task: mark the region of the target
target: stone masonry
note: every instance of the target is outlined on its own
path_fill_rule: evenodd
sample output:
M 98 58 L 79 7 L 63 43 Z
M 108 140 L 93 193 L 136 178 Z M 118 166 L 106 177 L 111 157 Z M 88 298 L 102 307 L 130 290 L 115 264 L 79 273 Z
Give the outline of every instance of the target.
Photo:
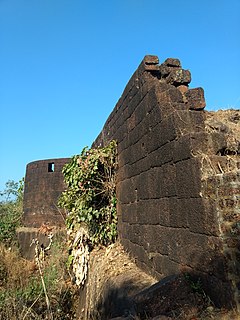
M 17 230 L 20 251 L 23 257 L 29 259 L 33 259 L 35 254 L 35 245 L 32 240 L 37 239 L 41 247 L 46 248 L 49 244 L 49 234 L 57 234 L 61 228 L 65 226 L 65 219 L 64 212 L 57 207 L 57 203 L 58 199 L 65 187 L 62 171 L 63 167 L 70 159 L 68 158 L 63 158 L 61 159 L 52 159 L 35 161 L 28 164 L 26 170 L 24 191 L 22 227 Z
M 238 304 L 239 268 L 235 265 L 236 258 L 239 265 L 239 237 L 235 236 L 231 241 L 226 239 L 226 231 L 223 222 L 232 207 L 235 226 L 239 218 L 239 153 L 235 150 L 236 164 L 233 171 L 224 175 L 223 162 L 228 162 L 227 145 L 224 133 L 216 131 L 209 132 L 206 128 L 206 118 L 204 92 L 202 88 L 189 89 L 191 75 L 189 71 L 182 69 L 179 59 L 168 59 L 160 65 L 157 56 L 146 56 L 130 80 L 117 104 L 107 120 L 105 126 L 93 145 L 95 147 L 104 145 L 114 138 L 118 141 L 118 156 L 119 166 L 117 178 L 117 188 L 119 231 L 120 239 L 125 248 L 135 259 L 139 266 L 159 279 L 172 274 L 187 272 L 202 279 L 203 287 L 217 305 L 229 307 Z M 226 245 L 231 246 L 230 253 L 226 254 Z M 229 181 L 226 189 L 223 181 Z M 233 196 L 229 198 L 228 192 Z
M 62 192 L 65 188 L 62 171 L 63 167 L 69 160 L 69 158 L 63 158 L 61 159 L 52 159 L 36 161 L 29 163 L 26 170 L 24 194 L 24 206 L 23 225 L 27 227 L 40 227 L 43 223 L 48 225 L 63 226 L 65 223 L 60 210 L 57 206 L 57 201 Z
M 190 71 L 182 69 L 180 60 L 170 58 L 160 64 L 157 56 L 146 56 L 129 81 L 121 97 L 106 122 L 103 129 L 93 144 L 93 147 L 103 146 L 113 139 L 118 141 L 117 203 L 119 238 L 124 247 L 135 259 L 137 265 L 160 280 L 166 276 L 186 272 L 201 280 L 204 289 L 216 305 L 226 307 L 239 306 L 240 270 L 240 161 L 240 138 L 222 124 L 209 122 L 208 112 L 204 111 L 205 105 L 204 92 L 202 88 L 189 89 L 191 78 Z M 62 226 L 63 220 L 56 206 L 57 199 L 64 187 L 61 169 L 68 159 L 53 159 L 30 163 L 27 168 L 24 197 L 24 217 L 23 221 L 25 226 L 39 228 L 42 224 Z M 240 116 L 232 120 L 240 124 Z

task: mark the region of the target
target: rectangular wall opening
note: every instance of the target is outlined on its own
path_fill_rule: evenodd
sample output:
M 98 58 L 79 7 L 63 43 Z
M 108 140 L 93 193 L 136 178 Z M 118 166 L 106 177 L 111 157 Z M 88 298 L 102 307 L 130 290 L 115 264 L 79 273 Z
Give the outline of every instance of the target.
M 50 162 L 52 163 L 48 163 L 48 172 L 54 172 L 54 162 Z

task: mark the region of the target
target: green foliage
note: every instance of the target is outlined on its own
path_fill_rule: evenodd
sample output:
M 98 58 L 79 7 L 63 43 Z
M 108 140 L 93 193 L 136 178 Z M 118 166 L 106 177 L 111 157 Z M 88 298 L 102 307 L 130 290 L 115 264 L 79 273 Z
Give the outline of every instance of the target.
M 193 291 L 197 293 L 203 295 L 201 296 L 207 297 L 207 296 L 204 291 L 202 281 L 199 277 L 197 278 L 187 273 L 184 274 L 185 279 L 188 283 Z
M 68 229 L 77 231 L 82 223 L 86 224 L 88 229 L 90 240 L 92 244 L 101 244 L 106 245 L 115 241 L 117 236 L 117 221 L 116 206 L 115 183 L 116 159 L 116 142 L 112 141 L 109 145 L 103 148 L 91 149 L 84 148 L 81 154 L 73 157 L 70 163 L 64 166 L 63 172 L 67 189 L 61 196 L 59 200 L 59 206 L 66 209 L 68 213 L 67 221 L 66 221 Z
M 5 244 L 9 245 L 16 240 L 16 229 L 20 224 L 22 214 L 23 206 L 23 195 L 24 181 L 23 179 L 18 182 L 13 182 L 15 181 L 10 180 L 6 183 L 6 187 L 4 191 L 0 192 L 2 199 L 0 202 L 0 242 L 4 242 Z
M 0 192 L 0 196 L 5 198 L 5 201 L 10 201 L 12 197 L 13 198 L 14 198 L 18 196 L 18 186 L 19 188 L 18 182 L 16 182 L 12 180 L 8 180 L 5 185 L 5 190 Z

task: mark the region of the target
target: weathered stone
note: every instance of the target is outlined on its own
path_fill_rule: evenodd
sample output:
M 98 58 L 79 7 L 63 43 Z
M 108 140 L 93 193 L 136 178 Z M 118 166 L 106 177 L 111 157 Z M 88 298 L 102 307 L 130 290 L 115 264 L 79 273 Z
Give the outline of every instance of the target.
M 167 58 L 164 62 L 163 64 L 167 66 L 174 67 L 181 67 L 181 63 L 179 59 L 171 58 Z
M 61 210 L 57 206 L 58 199 L 65 187 L 63 179 L 62 168 L 71 159 L 67 158 L 61 159 L 53 159 L 36 161 L 28 164 L 27 166 L 25 180 L 24 192 L 23 225 L 29 227 L 40 227 L 44 223 L 51 225 L 55 225 L 64 226 L 64 220 L 62 219 Z
M 217 132 L 211 132 L 213 133 L 209 134 L 209 148 L 211 148 L 212 149 L 214 154 L 217 155 L 223 156 L 225 151 L 227 147 L 227 144 L 226 137 L 223 133 Z
M 214 302 L 228 307 L 237 302 L 233 299 L 240 294 L 239 261 L 240 257 L 239 234 L 240 159 L 240 141 L 237 133 L 239 117 L 238 112 L 228 116 L 229 121 L 226 126 L 221 118 L 216 121 L 203 110 L 206 105 L 202 88 L 189 89 L 188 85 L 191 80 L 190 71 L 181 69 L 180 60 L 170 58 L 160 65 L 157 56 L 146 56 L 128 83 L 122 95 L 93 146 L 103 146 L 113 139 L 118 140 L 117 205 L 119 238 L 125 248 L 135 259 L 139 266 L 159 279 L 183 270 L 197 271 L 202 277 L 204 288 Z M 38 162 L 32 164 L 31 181 L 26 183 L 24 205 L 25 209 L 24 222 L 30 226 L 42 224 L 46 219 L 58 225 L 60 217 L 43 208 L 44 201 L 49 206 L 51 200 L 57 198 L 63 182 L 60 169 L 53 173 L 46 172 L 46 166 L 39 167 Z M 27 210 L 31 206 L 33 201 L 44 210 L 35 214 Z M 161 295 L 156 303 L 161 303 Z M 233 280 L 228 282 L 228 276 Z
M 146 55 L 143 60 L 138 69 L 140 73 L 144 71 L 159 71 L 159 64 L 158 66 L 159 61 L 158 57 L 153 55 Z
M 173 69 L 170 73 L 166 79 L 167 83 L 169 83 L 176 86 L 183 85 L 188 85 L 191 81 L 191 74 L 189 70 L 177 69 Z
M 189 227 L 188 216 L 187 211 L 183 204 L 185 204 L 185 200 L 184 202 L 185 199 L 179 199 L 176 197 L 172 197 L 169 202 L 169 225 L 170 227 L 183 228 L 187 228 Z M 184 215 L 182 214 L 185 210 L 185 214 Z M 187 200 L 186 200 L 187 203 L 189 201 Z
M 36 240 L 37 242 L 38 248 L 42 248 L 43 249 L 48 247 L 50 243 L 50 239 L 49 237 L 50 233 L 52 235 L 54 240 L 55 240 L 60 237 L 65 236 L 65 231 L 62 227 L 62 229 L 57 229 L 56 227 L 52 227 L 45 225 L 44 227 L 44 225 L 39 228 L 19 227 L 17 230 L 17 235 L 19 244 L 20 252 L 22 257 L 29 260 L 33 260 L 35 257 L 36 251 L 35 253 L 36 244 Z
M 135 179 L 133 178 L 122 181 L 122 182 L 119 183 L 118 188 L 119 186 L 119 201 L 122 203 L 128 203 L 135 202 L 136 198 L 135 189 L 136 188 L 135 183 Z M 123 192 L 127 190 L 129 192 Z
M 175 87 L 171 86 L 171 89 L 168 90 L 168 93 L 170 100 L 171 103 L 180 103 L 178 104 L 185 102 L 183 101 L 183 97 L 182 95 Z
M 143 60 L 145 64 L 159 64 L 159 60 L 158 56 L 154 55 L 146 55 Z
M 196 157 L 195 159 L 191 159 L 185 160 L 176 164 L 176 182 L 177 196 L 180 198 L 185 198 L 198 197 L 200 196 L 201 188 L 201 184 L 200 163 L 199 161 Z
M 186 97 L 188 102 L 187 103 L 190 110 L 202 110 L 205 108 L 206 104 L 204 96 L 204 90 L 201 88 L 195 88 L 193 89 L 189 89 L 185 94 Z
M 219 228 L 217 218 L 217 214 L 215 206 L 215 202 L 210 199 L 205 201 L 199 197 L 200 198 L 180 199 L 179 202 L 180 208 L 179 212 L 185 212 L 185 219 L 187 219 L 187 224 L 190 231 L 198 233 L 202 233 L 219 236 Z
M 172 67 L 170 67 L 166 65 L 162 64 L 163 65 L 160 65 L 159 69 L 161 77 L 164 78 L 165 78 L 169 75 L 172 70 Z
M 205 123 L 206 117 L 206 113 L 204 112 L 199 112 L 199 110 L 190 110 L 190 117 L 195 125 L 194 130 L 196 132 L 202 132 L 206 131 L 206 127 Z
M 165 278 L 158 283 L 136 295 L 134 299 L 136 312 L 140 317 L 146 317 L 150 318 L 162 315 L 169 316 L 173 314 L 173 311 L 175 316 L 179 316 L 183 309 L 187 310 L 191 306 L 198 306 L 201 302 L 204 306 L 204 298 L 194 292 L 190 285 L 184 277 L 180 275 L 178 276 L 176 275 Z
M 187 85 L 181 85 L 176 88 L 183 94 L 187 92 L 189 88 L 188 87 Z
M 144 248 L 150 254 L 149 258 L 151 258 L 151 254 L 154 256 L 155 253 L 159 253 L 162 255 L 167 255 L 168 253 L 168 245 L 169 231 L 167 227 L 163 227 L 158 225 L 146 225 L 144 228 L 144 233 L 141 234 Z
M 153 190 L 152 197 L 155 198 L 159 197 L 161 198 L 168 197 L 172 197 L 176 196 L 177 193 L 176 189 L 176 185 L 172 182 L 177 180 L 176 179 L 176 169 L 175 165 L 169 164 L 167 163 L 158 168 L 155 168 L 155 176 L 157 180 L 157 183 L 156 190 Z
M 209 124 L 208 122 L 209 127 L 213 129 L 214 130 L 225 133 L 228 133 L 230 130 L 230 128 L 223 123 L 217 120 L 212 120 Z
M 165 60 L 165 62 L 161 64 L 159 68 L 160 74 L 162 78 L 165 78 L 170 74 L 172 70 L 179 69 L 179 70 L 181 69 L 181 65 L 179 60 L 177 59 L 169 58 Z
M 161 166 L 165 164 L 170 163 L 171 164 L 173 160 L 174 148 L 174 141 L 173 141 L 165 144 L 161 147 L 149 154 L 147 158 L 148 158 L 149 165 L 152 167 L 156 167 Z

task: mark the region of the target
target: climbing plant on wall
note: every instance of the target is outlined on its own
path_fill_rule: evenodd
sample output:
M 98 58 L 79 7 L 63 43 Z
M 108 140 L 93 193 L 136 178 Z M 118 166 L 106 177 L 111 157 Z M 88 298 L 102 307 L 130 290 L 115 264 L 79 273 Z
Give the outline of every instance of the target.
M 84 283 L 86 275 L 86 266 L 89 255 L 89 250 L 95 245 L 107 245 L 114 242 L 117 237 L 116 191 L 115 185 L 116 159 L 117 146 L 115 141 L 111 141 L 109 145 L 103 148 L 90 149 L 84 148 L 80 155 L 73 156 L 69 163 L 64 166 L 63 170 L 64 178 L 67 188 L 62 194 L 58 202 L 59 206 L 66 209 L 67 213 L 66 225 L 68 230 L 70 253 L 68 264 L 73 270 L 79 286 Z M 86 260 L 81 266 L 80 260 L 83 261 Z

